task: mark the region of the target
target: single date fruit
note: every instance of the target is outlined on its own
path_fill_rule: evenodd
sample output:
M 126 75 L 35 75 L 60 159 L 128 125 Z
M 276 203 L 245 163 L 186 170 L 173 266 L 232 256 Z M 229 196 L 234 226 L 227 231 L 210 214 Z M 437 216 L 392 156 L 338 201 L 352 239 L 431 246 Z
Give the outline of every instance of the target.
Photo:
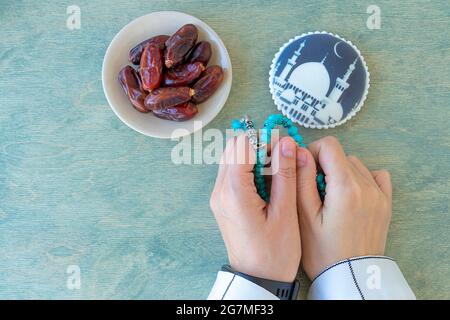
M 160 118 L 175 121 L 185 121 L 190 119 L 194 117 L 198 112 L 197 106 L 191 102 L 187 102 L 171 107 L 158 109 L 154 109 L 153 112 L 154 115 Z
M 165 55 L 164 53 L 165 64 L 167 68 L 171 68 L 181 63 L 192 48 L 196 42 L 198 37 L 198 31 L 196 27 L 192 24 L 187 24 L 182 27 L 166 41 L 165 46 L 166 44 Z
M 154 90 L 146 97 L 145 102 L 145 106 L 148 110 L 152 111 L 156 109 L 160 109 L 172 107 L 189 101 L 194 94 L 194 90 L 188 87 L 163 87 Z
M 147 94 L 142 87 L 142 85 L 138 74 L 134 68 L 130 66 L 125 66 L 119 73 L 118 79 L 122 87 L 135 109 L 142 113 L 146 113 L 149 111 L 145 108 L 144 101 Z
M 140 65 L 140 74 L 142 82 L 142 86 L 145 90 L 150 91 L 154 90 L 160 86 L 163 75 L 162 73 L 163 71 L 162 50 L 156 45 L 150 42 L 145 48 L 142 54 Z
M 168 35 L 160 35 L 153 37 L 146 40 L 140 43 L 131 49 L 129 53 L 129 61 L 135 65 L 139 65 L 143 51 L 147 44 L 152 43 L 158 45 L 161 50 L 165 50 L 165 43 L 169 37 Z
M 201 62 L 197 62 L 191 63 L 184 64 L 168 70 L 164 73 L 162 83 L 165 86 L 175 87 L 180 86 L 186 86 L 193 82 L 194 80 L 198 78 L 205 69 L 205 68 Z
M 223 69 L 219 66 L 210 66 L 204 71 L 199 80 L 197 80 L 193 86 L 194 92 L 192 99 L 193 102 L 197 104 L 201 103 L 208 99 L 217 89 L 220 85 L 223 80 Z
M 211 58 L 212 52 L 210 43 L 206 41 L 201 41 L 196 44 L 192 50 L 189 56 L 188 61 L 192 63 L 195 62 L 200 62 L 204 65 L 206 66 Z

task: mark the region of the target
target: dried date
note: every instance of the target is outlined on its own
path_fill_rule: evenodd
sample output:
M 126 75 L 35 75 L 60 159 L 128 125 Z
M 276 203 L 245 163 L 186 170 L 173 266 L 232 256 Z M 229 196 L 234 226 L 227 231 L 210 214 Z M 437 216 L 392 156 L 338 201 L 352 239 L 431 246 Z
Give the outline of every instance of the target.
M 192 98 L 192 101 L 197 104 L 203 102 L 209 98 L 217 89 L 223 81 L 223 69 L 219 66 L 210 66 L 205 70 L 198 81 L 196 81 L 193 87 L 195 93 Z
M 164 57 L 166 67 L 169 68 L 175 67 L 181 63 L 192 48 L 196 42 L 198 37 L 198 31 L 196 27 L 192 24 L 187 24 L 182 26 L 179 30 L 168 39 L 165 44 L 166 46 Z
M 165 72 L 163 77 L 162 84 L 165 86 L 175 87 L 180 86 L 186 86 L 188 85 L 198 78 L 205 69 L 205 68 L 201 62 L 197 62 L 193 63 L 187 63 L 171 69 L 169 69 Z
M 146 40 L 140 43 L 131 49 L 129 53 L 129 61 L 135 65 L 139 65 L 140 63 L 141 57 L 144 50 L 147 45 L 147 44 L 152 43 L 157 45 L 162 50 L 166 49 L 165 48 L 165 43 L 169 37 L 168 35 L 160 35 L 153 37 Z
M 191 102 L 187 102 L 171 107 L 154 109 L 153 112 L 154 115 L 160 118 L 175 121 L 185 121 L 190 119 L 194 117 L 198 112 L 197 106 Z
M 196 44 L 192 50 L 189 56 L 188 61 L 192 63 L 196 62 L 200 62 L 204 65 L 206 66 L 211 58 L 212 52 L 210 43 L 206 41 L 201 41 Z
M 142 85 L 138 74 L 134 68 L 130 66 L 125 66 L 119 73 L 118 79 L 124 91 L 128 97 L 135 109 L 142 113 L 146 113 L 149 111 L 145 108 L 144 101 L 147 94 L 142 87 Z
M 163 87 L 154 90 L 146 97 L 145 102 L 145 106 L 148 110 L 152 111 L 156 109 L 160 109 L 172 107 L 189 101 L 194 94 L 194 90 L 188 87 Z
M 162 51 L 157 45 L 150 43 L 145 48 L 142 54 L 140 65 L 140 74 L 143 88 L 148 91 L 152 91 L 160 86 L 163 75 L 163 62 Z

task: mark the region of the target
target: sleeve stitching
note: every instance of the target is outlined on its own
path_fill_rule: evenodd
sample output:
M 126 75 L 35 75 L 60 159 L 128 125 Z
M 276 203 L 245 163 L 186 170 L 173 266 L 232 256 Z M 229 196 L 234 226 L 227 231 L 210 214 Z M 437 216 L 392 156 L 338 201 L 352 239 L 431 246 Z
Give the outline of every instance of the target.
M 328 267 L 322 271 L 311 281 L 311 285 L 313 284 L 316 279 L 317 279 L 326 272 L 335 267 L 342 264 L 347 263 L 347 261 L 355 261 L 371 259 L 384 259 L 394 261 L 392 258 L 384 256 L 365 256 L 367 257 L 362 257 L 356 258 L 346 259 L 342 261 L 336 263 Z
M 348 264 L 353 280 L 356 287 L 363 301 L 365 298 L 359 286 L 355 275 L 354 272 L 352 265 L 350 260 L 347 260 Z
M 224 300 L 225 296 L 227 293 L 230 287 L 234 280 L 236 275 L 234 273 L 233 276 L 224 293 L 221 299 L 222 300 Z

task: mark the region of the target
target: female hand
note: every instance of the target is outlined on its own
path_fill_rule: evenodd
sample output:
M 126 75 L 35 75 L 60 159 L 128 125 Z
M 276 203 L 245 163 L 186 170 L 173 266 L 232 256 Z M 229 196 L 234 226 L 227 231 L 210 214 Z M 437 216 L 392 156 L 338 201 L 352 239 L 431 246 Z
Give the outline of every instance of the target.
M 370 172 L 364 164 L 357 158 L 353 156 L 347 156 L 338 140 L 333 137 L 326 137 L 310 144 L 308 149 L 302 149 L 297 157 L 298 208 L 302 241 L 302 262 L 303 268 L 310 279 L 314 278 L 325 268 L 341 260 L 357 256 L 372 255 L 383 255 L 391 216 L 392 190 L 391 182 L 389 173 L 384 170 Z M 316 162 L 320 165 L 326 176 L 326 196 L 323 205 L 318 193 L 315 180 L 316 174 Z
M 227 250 L 230 263 L 233 269 L 256 277 L 285 282 L 293 282 L 296 276 L 301 256 L 301 249 L 299 229 L 296 205 L 296 153 L 297 147 L 294 140 L 288 137 L 283 139 L 274 146 L 272 153 L 272 167 L 277 168 L 272 180 L 270 203 L 266 204 L 257 193 L 254 181 L 253 169 L 256 157 L 255 151 L 251 147 L 246 135 L 241 135 L 228 141 L 227 145 L 222 158 L 216 182 L 211 198 L 210 204 L 222 234 Z M 246 161 L 233 161 L 233 159 L 244 160 Z

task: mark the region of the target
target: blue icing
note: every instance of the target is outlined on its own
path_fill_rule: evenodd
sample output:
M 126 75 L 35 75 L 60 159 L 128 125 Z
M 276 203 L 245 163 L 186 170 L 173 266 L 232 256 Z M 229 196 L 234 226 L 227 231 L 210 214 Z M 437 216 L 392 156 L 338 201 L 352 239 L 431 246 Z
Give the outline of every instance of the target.
M 277 104 L 291 119 L 297 122 L 317 126 L 333 124 L 345 119 L 350 112 L 359 105 L 366 89 L 366 70 L 356 50 L 346 42 L 329 34 L 312 34 L 297 39 L 289 44 L 279 56 L 275 66 L 275 71 L 272 86 Z

